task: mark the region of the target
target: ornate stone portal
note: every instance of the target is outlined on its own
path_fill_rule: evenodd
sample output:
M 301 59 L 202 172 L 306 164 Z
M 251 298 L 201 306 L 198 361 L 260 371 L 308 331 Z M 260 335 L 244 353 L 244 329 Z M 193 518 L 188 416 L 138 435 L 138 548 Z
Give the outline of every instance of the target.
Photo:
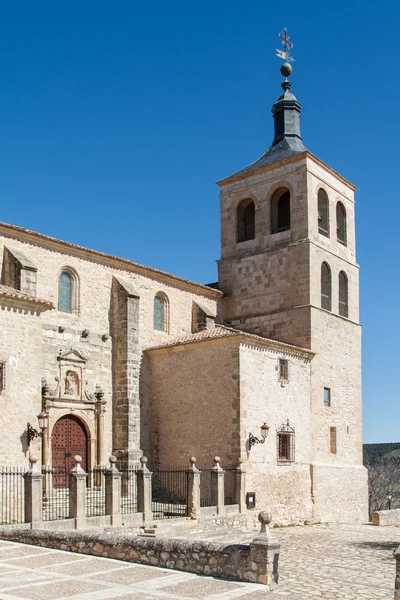
M 72 348 L 57 355 L 58 369 L 58 374 L 55 378 L 56 384 L 55 389 L 50 389 L 46 379 L 42 379 L 42 398 L 43 408 L 49 412 L 49 427 L 43 440 L 42 458 L 45 465 L 52 464 L 52 434 L 55 423 L 63 416 L 70 414 L 80 419 L 87 432 L 88 444 L 88 467 L 104 464 L 104 417 L 105 407 L 104 393 L 98 384 L 91 393 L 88 388 L 88 382 L 85 378 L 85 373 L 88 357 L 78 350 Z

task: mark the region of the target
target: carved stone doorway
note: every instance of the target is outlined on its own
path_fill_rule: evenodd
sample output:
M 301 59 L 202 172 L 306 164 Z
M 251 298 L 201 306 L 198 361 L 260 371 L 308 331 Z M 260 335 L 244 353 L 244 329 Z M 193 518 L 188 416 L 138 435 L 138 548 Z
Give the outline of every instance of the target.
M 81 420 L 73 415 L 67 415 L 60 418 L 55 424 L 52 433 L 52 466 L 56 471 L 68 473 L 74 465 L 74 456 L 79 454 L 82 458 L 81 466 L 85 471 L 87 467 L 88 445 L 87 434 L 84 426 Z M 54 487 L 61 487 L 61 477 L 60 482 L 56 481 Z

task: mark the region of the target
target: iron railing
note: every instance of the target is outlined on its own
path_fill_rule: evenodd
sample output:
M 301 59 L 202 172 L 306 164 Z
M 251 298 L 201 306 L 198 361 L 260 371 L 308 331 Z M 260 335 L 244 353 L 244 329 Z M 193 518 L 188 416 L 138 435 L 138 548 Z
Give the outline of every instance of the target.
M 132 469 L 122 470 L 121 483 L 121 510 L 122 514 L 133 513 L 137 512 L 137 474 L 138 466 L 136 469 Z
M 209 470 L 201 470 L 200 483 L 200 507 L 207 507 L 216 505 L 216 500 L 214 497 L 214 493 L 212 483 L 212 476 L 213 472 L 210 468 Z
M 98 466 L 87 470 L 88 475 L 87 479 L 86 500 L 86 517 L 95 516 L 101 516 L 105 515 L 105 473 L 108 467 L 102 466 Z
M 24 511 L 25 483 L 24 479 L 25 467 L 0 467 L 0 524 L 11 524 L 24 522 L 25 515 Z
M 59 467 L 48 467 L 42 466 L 43 479 L 42 483 L 43 489 L 43 520 L 48 521 L 64 519 L 69 517 L 69 473 L 65 468 Z
M 236 479 L 237 469 L 224 469 L 224 505 L 231 505 L 235 504 L 235 497 Z
M 152 477 L 152 508 L 154 519 L 163 519 L 187 516 L 188 478 L 188 472 L 186 468 L 173 468 L 169 469 L 154 469 Z

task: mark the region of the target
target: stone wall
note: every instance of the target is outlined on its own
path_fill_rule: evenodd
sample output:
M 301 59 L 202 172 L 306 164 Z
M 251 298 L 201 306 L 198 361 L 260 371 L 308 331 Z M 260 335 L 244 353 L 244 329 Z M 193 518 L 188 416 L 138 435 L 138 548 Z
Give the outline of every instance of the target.
M 387 510 L 375 511 L 373 514 L 372 523 L 377 526 L 400 526 L 400 509 L 393 509 Z
M 42 369 L 41 354 L 37 349 L 41 347 L 42 339 L 40 316 L 34 309 L 6 303 L 1 298 L 0 315 L 0 325 L 1 329 L 0 344 L 0 361 L 5 363 L 5 386 L 0 395 L 1 405 L 1 431 L 0 444 L 2 465 L 15 466 L 21 466 L 27 464 L 28 443 L 26 434 L 27 422 L 31 423 L 37 428 L 37 420 L 36 415 L 41 411 L 41 375 Z
M 250 545 L 173 539 L 147 539 L 130 535 L 75 532 L 27 531 L 23 529 L 12 531 L 0 528 L 0 538 L 8 540 L 91 555 L 202 574 L 242 581 L 257 582 L 272 588 L 278 582 L 278 571 L 279 545 L 269 538 L 256 538 Z
M 148 454 L 151 466 L 188 466 L 190 456 L 196 456 L 198 468 L 212 468 L 214 456 L 220 455 L 222 467 L 236 467 L 240 452 L 239 429 L 239 352 L 237 343 L 215 340 L 211 342 L 204 342 L 145 352 L 148 357 L 149 384 L 147 397 L 142 397 L 143 431 L 150 431 L 150 439 L 143 439 L 143 448 L 146 455 Z
M 276 521 L 283 524 L 311 521 L 313 517 L 310 491 L 311 421 L 309 401 L 310 393 L 310 356 L 293 352 L 283 347 L 274 349 L 242 343 L 240 347 L 241 444 L 242 456 L 246 473 L 246 487 L 248 492 L 256 491 L 256 507 L 273 513 Z M 288 420 L 295 431 L 294 442 L 294 462 L 288 464 L 277 461 L 277 432 Z M 248 449 L 248 437 L 250 432 L 260 438 L 260 428 L 264 421 L 270 428 L 265 444 L 257 444 Z M 280 357 L 289 361 L 289 381 L 284 387 L 279 380 L 278 363 Z

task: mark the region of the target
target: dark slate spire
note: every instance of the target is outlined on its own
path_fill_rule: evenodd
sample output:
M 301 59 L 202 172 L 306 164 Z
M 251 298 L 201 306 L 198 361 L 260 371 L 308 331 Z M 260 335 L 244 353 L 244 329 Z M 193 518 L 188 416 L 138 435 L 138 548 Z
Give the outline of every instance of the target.
M 285 52 L 278 50 L 278 56 L 285 59 L 285 63 L 281 65 L 281 73 L 285 78 L 281 85 L 284 90 L 272 108 L 272 112 L 274 120 L 274 138 L 271 145 L 268 149 L 259 159 L 243 169 L 233 175 L 243 174 L 286 158 L 306 151 L 307 149 L 303 144 L 300 132 L 300 125 L 301 105 L 297 100 L 290 90 L 292 84 L 287 79 L 292 71 L 292 67 L 287 61 L 292 59 L 289 53 L 291 46 L 287 47 L 287 41 L 285 45 Z M 286 28 L 281 36 L 286 34 L 286 40 L 288 40 Z

